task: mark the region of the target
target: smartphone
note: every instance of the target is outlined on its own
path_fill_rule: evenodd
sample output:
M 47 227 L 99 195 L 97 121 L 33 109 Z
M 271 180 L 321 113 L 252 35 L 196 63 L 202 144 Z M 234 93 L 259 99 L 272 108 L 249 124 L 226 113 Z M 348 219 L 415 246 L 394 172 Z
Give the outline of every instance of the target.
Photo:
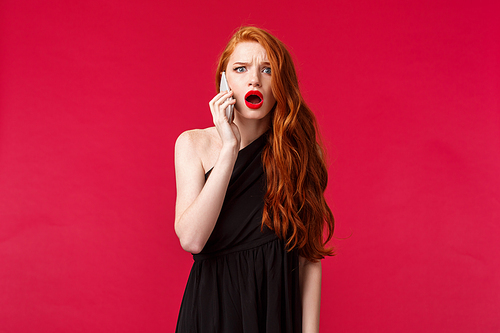
M 225 91 L 230 91 L 226 77 L 225 72 L 222 72 L 222 74 L 220 84 L 220 92 Z M 233 110 L 234 106 L 233 105 L 229 105 L 225 110 L 227 119 L 228 119 L 228 122 L 231 123 L 233 119 Z M 232 101 L 232 97 L 228 99 Z

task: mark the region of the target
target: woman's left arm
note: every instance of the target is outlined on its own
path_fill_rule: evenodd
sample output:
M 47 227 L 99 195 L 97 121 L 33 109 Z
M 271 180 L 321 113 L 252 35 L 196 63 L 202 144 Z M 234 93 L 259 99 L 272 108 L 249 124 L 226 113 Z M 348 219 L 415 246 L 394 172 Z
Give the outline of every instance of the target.
M 299 280 L 302 305 L 302 333 L 318 333 L 319 331 L 320 310 L 321 288 L 321 282 L 322 272 L 321 261 L 312 262 L 303 257 L 299 257 Z

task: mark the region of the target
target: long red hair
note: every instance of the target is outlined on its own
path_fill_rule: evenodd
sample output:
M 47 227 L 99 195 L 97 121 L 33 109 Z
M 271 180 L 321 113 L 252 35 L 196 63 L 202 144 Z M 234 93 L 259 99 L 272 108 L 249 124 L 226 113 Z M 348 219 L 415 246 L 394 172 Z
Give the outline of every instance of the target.
M 271 67 L 272 92 L 277 102 L 272 114 L 271 128 L 267 144 L 262 153 L 262 160 L 267 182 L 262 223 L 267 226 L 286 242 L 287 250 L 297 248 L 302 256 L 312 261 L 318 260 L 333 254 L 333 249 L 325 246 L 332 239 L 334 228 L 334 217 L 324 197 L 328 177 L 323 148 L 317 137 L 318 130 L 315 116 L 305 103 L 300 92 L 295 68 L 290 54 L 282 42 L 265 30 L 254 27 L 241 27 L 231 38 L 220 57 L 216 75 L 216 87 L 220 85 L 220 73 L 226 69 L 230 57 L 238 43 L 248 41 L 258 42 L 266 51 Z M 322 234 L 326 227 L 326 237 Z

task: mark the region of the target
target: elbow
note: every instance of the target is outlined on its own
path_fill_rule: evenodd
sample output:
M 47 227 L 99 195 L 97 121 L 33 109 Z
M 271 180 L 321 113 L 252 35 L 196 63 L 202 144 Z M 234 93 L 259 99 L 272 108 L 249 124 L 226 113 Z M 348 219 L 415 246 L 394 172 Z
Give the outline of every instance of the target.
M 180 242 L 182 249 L 189 253 L 196 254 L 200 253 L 204 249 L 205 243 L 196 236 L 198 235 L 193 235 L 192 232 L 179 228 L 176 223 L 175 232 Z
M 203 247 L 193 243 L 185 243 L 181 242 L 182 249 L 192 254 L 197 254 L 201 252 L 203 248 Z
M 179 237 L 181 247 L 186 251 L 192 254 L 197 254 L 201 252 L 204 246 L 205 245 L 201 243 L 191 239 L 191 240 Z

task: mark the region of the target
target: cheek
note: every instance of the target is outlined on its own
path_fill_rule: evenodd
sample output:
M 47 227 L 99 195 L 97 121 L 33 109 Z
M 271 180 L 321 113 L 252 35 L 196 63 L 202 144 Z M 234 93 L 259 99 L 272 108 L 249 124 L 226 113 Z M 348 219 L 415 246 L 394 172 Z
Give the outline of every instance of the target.
M 274 106 L 274 104 L 276 101 L 276 100 L 272 92 L 272 91 L 271 89 L 268 93 L 267 97 L 268 101 L 272 103 Z
M 233 94 L 233 98 L 237 100 L 236 101 L 237 103 L 244 102 L 244 92 L 238 91 L 238 89 L 236 89 L 232 88 Z
M 239 80 L 231 80 L 230 82 L 228 77 L 228 83 L 230 88 L 233 92 L 233 99 L 234 97 L 237 101 L 240 100 L 244 100 L 244 95 L 246 94 L 246 90 L 241 88 L 241 86 L 238 81 Z
M 241 110 L 245 105 L 244 94 L 241 94 L 239 93 L 235 90 L 233 90 L 233 97 L 236 101 L 235 105 L 234 105 L 237 110 Z
M 226 76 L 228 83 L 228 84 L 230 88 L 234 93 L 235 94 L 239 93 L 239 88 L 237 80 L 233 77 L 231 76 L 233 75 L 228 75 L 226 71 Z

